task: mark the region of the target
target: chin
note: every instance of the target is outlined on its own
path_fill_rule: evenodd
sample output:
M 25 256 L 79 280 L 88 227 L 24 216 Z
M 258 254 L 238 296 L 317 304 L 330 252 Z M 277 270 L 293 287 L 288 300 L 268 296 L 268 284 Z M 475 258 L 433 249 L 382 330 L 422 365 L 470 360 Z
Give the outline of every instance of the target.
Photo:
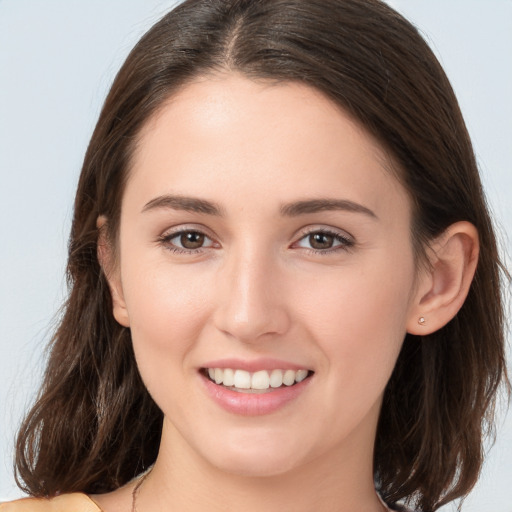
M 244 477 L 272 477 L 285 474 L 301 466 L 305 458 L 304 445 L 300 446 L 300 440 L 296 443 L 285 442 L 278 436 L 272 437 L 268 431 L 264 439 L 246 439 L 242 442 L 235 439 L 230 439 L 225 443 L 217 442 L 212 450 L 205 449 L 203 453 L 206 459 L 219 470 L 232 474 Z
M 283 460 L 278 458 L 274 455 L 267 457 L 261 454 L 257 457 L 248 458 L 250 457 L 236 456 L 232 457 L 227 460 L 225 459 L 216 464 L 217 469 L 227 473 L 247 478 L 265 478 L 281 476 L 288 473 L 297 467 L 297 463 L 288 457 Z

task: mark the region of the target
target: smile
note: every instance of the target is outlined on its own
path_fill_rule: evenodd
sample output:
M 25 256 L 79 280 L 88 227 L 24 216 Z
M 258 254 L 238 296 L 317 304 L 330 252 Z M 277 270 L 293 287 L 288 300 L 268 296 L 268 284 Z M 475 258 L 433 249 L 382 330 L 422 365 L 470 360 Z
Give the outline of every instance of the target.
M 294 403 L 304 403 L 304 398 L 299 402 L 299 397 L 308 397 L 307 389 L 311 388 L 315 371 L 302 365 L 279 359 L 262 357 L 257 359 L 246 360 L 235 358 L 226 358 L 205 362 L 203 366 L 198 368 L 198 373 L 201 378 L 202 388 L 210 399 L 227 412 L 244 416 L 253 416 L 271 414 L 289 407 Z
M 245 393 L 255 393 L 268 392 L 285 386 L 289 387 L 301 382 L 313 373 L 306 369 L 300 369 L 296 370 L 290 369 L 285 370 L 279 369 L 257 371 L 252 373 L 248 371 L 240 369 L 224 368 L 208 368 L 203 370 L 211 381 L 223 386 L 233 391 Z

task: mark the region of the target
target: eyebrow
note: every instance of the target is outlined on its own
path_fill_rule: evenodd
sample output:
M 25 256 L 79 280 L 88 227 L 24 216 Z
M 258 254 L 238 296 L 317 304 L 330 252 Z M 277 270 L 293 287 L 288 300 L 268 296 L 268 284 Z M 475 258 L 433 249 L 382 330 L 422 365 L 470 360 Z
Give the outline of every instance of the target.
M 163 195 L 155 198 L 146 203 L 142 210 L 144 212 L 160 208 L 167 209 L 182 210 L 216 216 L 223 216 L 223 212 L 222 208 L 213 202 L 198 198 L 172 195 Z
M 322 211 L 344 211 L 364 214 L 374 219 L 378 218 L 374 212 L 368 208 L 358 203 L 349 200 L 339 199 L 325 199 L 321 198 L 317 199 L 299 201 L 283 205 L 281 208 L 281 214 L 285 216 L 297 216 L 307 214 L 316 213 Z
M 288 217 L 292 217 L 325 211 L 344 211 L 363 214 L 375 219 L 378 218 L 376 214 L 368 208 L 358 203 L 349 200 L 325 198 L 304 200 L 285 204 L 281 206 L 280 211 L 281 215 Z M 224 216 L 224 210 L 216 203 L 203 199 L 192 197 L 172 195 L 162 195 L 151 200 L 143 206 L 142 212 L 150 211 L 156 209 L 172 209 L 193 212 L 215 216 Z

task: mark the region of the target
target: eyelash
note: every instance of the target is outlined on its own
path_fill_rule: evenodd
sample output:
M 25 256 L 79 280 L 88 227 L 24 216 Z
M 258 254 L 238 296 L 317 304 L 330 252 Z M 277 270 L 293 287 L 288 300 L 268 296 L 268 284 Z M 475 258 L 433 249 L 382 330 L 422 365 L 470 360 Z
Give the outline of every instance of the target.
M 325 249 L 318 249 L 301 247 L 310 254 L 319 255 L 328 255 L 340 251 L 348 251 L 354 247 L 355 243 L 353 239 L 348 236 L 344 235 L 332 230 L 323 228 L 321 229 L 312 229 L 304 233 L 292 246 L 292 247 L 310 236 L 314 234 L 332 236 L 335 242 L 339 242 L 339 245 Z M 181 248 L 173 244 L 171 241 L 176 238 L 188 233 L 192 233 L 204 236 L 207 239 L 214 244 L 213 240 L 209 236 L 199 229 L 183 229 L 178 231 L 163 235 L 158 238 L 159 243 L 172 253 L 179 254 L 195 254 L 203 252 L 204 249 L 209 247 L 202 246 L 196 249 L 191 249 Z
M 352 238 L 335 231 L 324 228 L 314 228 L 303 233 L 300 239 L 292 245 L 297 244 L 308 237 L 314 234 L 332 236 L 335 242 L 339 242 L 339 245 L 323 250 L 303 247 L 308 253 L 316 255 L 329 255 L 341 251 L 348 251 L 354 247 L 355 243 Z
M 202 246 L 196 249 L 191 249 L 181 248 L 171 243 L 172 240 L 181 236 L 188 233 L 194 233 L 199 235 L 203 235 L 208 240 L 212 241 L 211 238 L 202 231 L 198 229 L 181 229 L 181 230 L 160 236 L 158 240 L 160 244 L 164 246 L 168 250 L 174 253 L 179 254 L 196 254 L 202 252 L 206 247 Z

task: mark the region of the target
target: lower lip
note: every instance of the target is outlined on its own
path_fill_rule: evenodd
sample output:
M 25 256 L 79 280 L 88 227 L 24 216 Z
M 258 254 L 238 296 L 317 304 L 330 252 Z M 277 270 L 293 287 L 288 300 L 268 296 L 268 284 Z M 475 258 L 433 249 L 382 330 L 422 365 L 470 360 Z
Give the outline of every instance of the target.
M 228 412 L 245 416 L 253 416 L 269 414 L 274 412 L 280 409 L 290 402 L 297 398 L 308 386 L 312 377 L 309 377 L 302 381 L 291 386 L 284 386 L 265 393 L 247 393 L 234 391 L 221 385 L 218 385 L 205 376 L 200 374 L 202 380 L 208 394 L 214 401 Z

